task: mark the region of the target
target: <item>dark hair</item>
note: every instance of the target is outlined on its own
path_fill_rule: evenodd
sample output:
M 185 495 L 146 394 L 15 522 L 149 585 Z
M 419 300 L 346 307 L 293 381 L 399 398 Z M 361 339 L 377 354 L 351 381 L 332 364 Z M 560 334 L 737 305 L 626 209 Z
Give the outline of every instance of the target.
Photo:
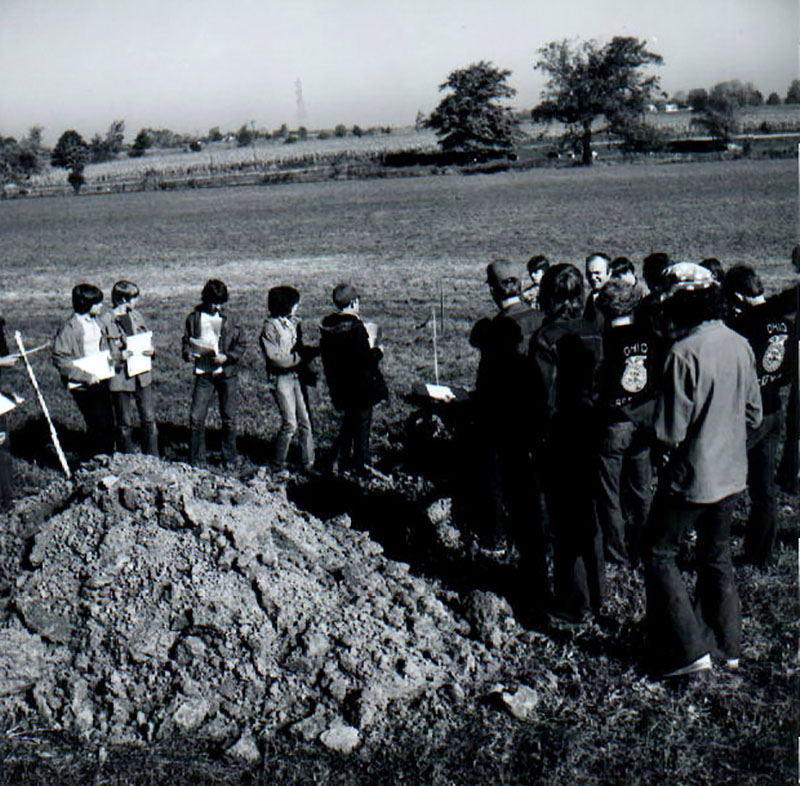
M 725 273 L 721 262 L 716 258 L 707 258 L 701 261 L 700 265 L 710 271 L 717 283 L 722 284 L 725 277 Z
M 605 261 L 607 267 L 609 267 L 611 262 L 611 258 L 606 254 L 602 252 L 592 252 L 586 257 L 585 262 L 585 266 L 588 270 L 588 265 L 592 260 L 596 259 L 600 259 Z
M 632 313 L 642 300 L 642 293 L 639 287 L 623 279 L 612 277 L 598 293 L 595 303 L 596 307 L 605 317 L 612 319 Z
M 677 338 L 703 322 L 716 319 L 724 319 L 727 309 L 722 287 L 714 285 L 699 289 L 685 289 L 677 291 L 662 303 L 661 312 L 673 338 Z
M 300 298 L 299 292 L 294 288 L 290 286 L 277 286 L 270 289 L 268 293 L 268 309 L 272 317 L 284 317 L 289 315 L 293 307 L 299 302 Z
M 529 260 L 526 266 L 528 274 L 531 274 L 540 270 L 543 271 L 549 269 L 550 263 L 547 257 L 543 255 L 534 255 Z
M 634 264 L 627 257 L 621 256 L 614 259 L 611 263 L 609 269 L 611 277 L 618 277 L 627 273 L 632 273 L 635 277 L 636 273 Z
M 764 293 L 764 286 L 759 276 L 752 267 L 745 265 L 736 265 L 728 270 L 724 277 L 723 288 L 728 300 L 733 300 L 735 295 L 741 295 L 747 297 L 756 297 Z
M 226 303 L 228 300 L 228 291 L 226 285 L 221 281 L 217 279 L 211 279 L 204 285 L 201 295 L 201 300 L 204 305 L 208 305 L 214 303 Z
M 137 285 L 129 281 L 122 280 L 115 283 L 111 292 L 111 297 L 112 305 L 115 306 L 128 302 L 139 295 L 140 291 Z
M 88 313 L 94 305 L 103 301 L 103 293 L 99 288 L 91 284 L 82 283 L 75 286 L 72 291 L 72 302 L 75 313 L 83 315 Z
M 642 274 L 646 284 L 650 290 L 658 289 L 661 285 L 661 279 L 664 269 L 669 266 L 670 262 L 669 255 L 663 252 L 653 252 L 644 258 Z
M 350 306 L 354 301 L 358 299 L 358 294 L 354 286 L 348 283 L 340 283 L 333 289 L 332 297 L 334 304 L 341 310 Z
M 539 297 L 542 309 L 548 317 L 574 318 L 581 315 L 584 307 L 584 294 L 583 277 L 578 269 L 574 265 L 566 263 L 559 263 L 548 268 L 543 277 L 540 288 Z

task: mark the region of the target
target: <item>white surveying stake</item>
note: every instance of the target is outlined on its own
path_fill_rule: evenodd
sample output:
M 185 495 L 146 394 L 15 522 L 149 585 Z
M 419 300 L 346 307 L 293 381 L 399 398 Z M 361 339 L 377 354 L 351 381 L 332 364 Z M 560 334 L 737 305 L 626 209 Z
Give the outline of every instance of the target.
M 14 335 L 17 344 L 19 349 L 20 355 L 24 362 L 29 376 L 48 424 L 52 440 L 58 457 L 63 470 L 67 478 L 71 478 L 71 473 L 69 467 L 58 438 L 56 430 L 51 418 L 45 401 L 32 368 L 26 356 L 31 353 L 26 352 L 22 339 L 21 333 L 17 330 Z

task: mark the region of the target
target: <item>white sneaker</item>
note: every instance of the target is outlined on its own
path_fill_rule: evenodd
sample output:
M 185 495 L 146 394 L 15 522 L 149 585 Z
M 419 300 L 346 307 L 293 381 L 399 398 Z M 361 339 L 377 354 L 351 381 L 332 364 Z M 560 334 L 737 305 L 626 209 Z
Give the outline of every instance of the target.
M 669 678 L 683 676 L 702 671 L 708 670 L 712 668 L 711 658 L 708 652 L 687 665 L 678 669 L 662 674 L 663 678 Z
M 725 668 L 729 671 L 738 671 L 740 664 L 740 660 L 737 658 L 733 658 L 725 660 Z

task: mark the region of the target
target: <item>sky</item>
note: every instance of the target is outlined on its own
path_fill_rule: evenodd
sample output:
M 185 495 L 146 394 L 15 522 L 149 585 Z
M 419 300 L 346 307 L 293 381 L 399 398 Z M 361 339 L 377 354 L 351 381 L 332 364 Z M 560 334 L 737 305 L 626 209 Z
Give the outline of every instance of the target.
M 392 0 L 11 0 L 0 0 L 0 135 L 21 137 L 34 123 L 44 127 L 44 143 L 53 145 L 62 131 L 73 127 L 87 138 L 105 131 L 114 119 L 125 120 L 126 141 L 131 141 L 140 127 L 167 128 L 183 133 L 205 134 L 213 125 L 231 131 L 252 120 L 257 128 L 306 125 L 310 130 L 336 126 L 412 125 L 419 110 L 428 114 L 442 97 L 437 88 L 451 71 L 484 59 L 513 72 L 508 82 L 518 91 L 511 103 L 521 110 L 537 104 L 545 76 L 533 68 L 538 49 L 550 41 L 564 39 L 606 41 L 618 34 L 646 39 L 651 50 L 663 55 L 664 65 L 656 70 L 668 94 L 731 79 L 753 82 L 766 97 L 772 90 L 784 97 L 790 81 L 798 76 L 799 0 Z

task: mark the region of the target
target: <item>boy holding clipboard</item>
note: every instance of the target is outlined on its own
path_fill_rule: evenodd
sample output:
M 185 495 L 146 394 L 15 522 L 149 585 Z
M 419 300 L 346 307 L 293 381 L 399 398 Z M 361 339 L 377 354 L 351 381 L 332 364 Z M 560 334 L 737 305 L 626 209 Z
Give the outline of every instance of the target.
M 115 372 L 109 383 L 116 424 L 117 448 L 120 452 L 131 453 L 134 448 L 132 434 L 138 407 L 142 431 L 142 444 L 143 452 L 150 455 L 159 455 L 158 438 L 152 384 L 152 333 L 148 331 L 143 318 L 135 307 L 140 293 L 138 286 L 132 282 L 123 280 L 114 284 L 111 295 L 112 310 L 101 313 L 99 321 L 106 334 L 115 364 Z
M 53 341 L 52 360 L 61 376 L 62 381 L 71 394 L 83 417 L 87 427 L 86 450 L 89 456 L 114 453 L 114 420 L 108 381 L 113 375 L 110 350 L 107 337 L 97 318 L 102 310 L 103 293 L 94 285 L 83 283 L 74 287 L 72 293 L 73 315 L 58 331 Z

